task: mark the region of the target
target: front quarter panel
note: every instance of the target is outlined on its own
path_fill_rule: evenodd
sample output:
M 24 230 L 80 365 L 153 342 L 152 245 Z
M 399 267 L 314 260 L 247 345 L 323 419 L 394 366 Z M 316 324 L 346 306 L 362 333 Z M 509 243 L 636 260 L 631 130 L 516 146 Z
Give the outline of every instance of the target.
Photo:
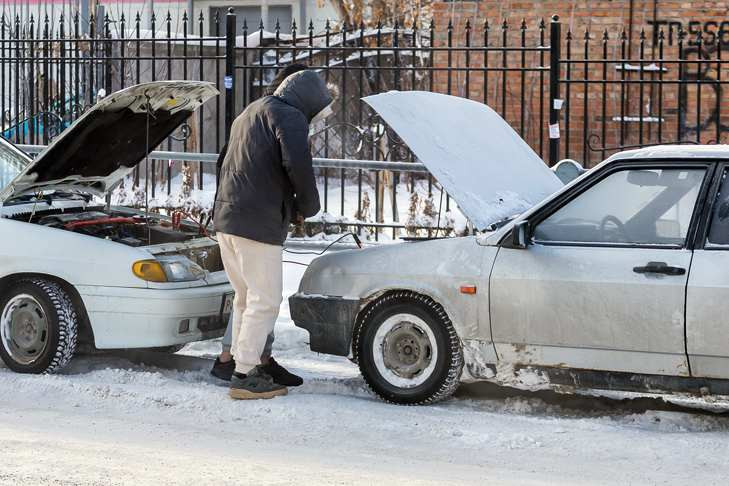
M 60 278 L 75 286 L 135 287 L 140 288 L 148 287 L 146 283 L 132 274 L 132 262 L 151 257 L 148 252 L 106 240 L 66 231 L 8 219 L 0 219 L 0 278 L 16 274 L 31 273 L 46 274 Z
M 404 289 L 427 295 L 443 306 L 451 319 L 461 339 L 490 339 L 488 316 L 488 276 L 497 248 L 478 245 L 474 237 L 467 237 L 388 245 L 362 250 L 350 250 L 328 254 L 313 261 L 302 279 L 299 290 L 300 294 L 338 296 L 350 299 L 362 299 L 363 306 L 373 298 L 389 290 Z M 474 296 L 461 293 L 460 287 L 465 285 L 476 286 L 477 292 Z

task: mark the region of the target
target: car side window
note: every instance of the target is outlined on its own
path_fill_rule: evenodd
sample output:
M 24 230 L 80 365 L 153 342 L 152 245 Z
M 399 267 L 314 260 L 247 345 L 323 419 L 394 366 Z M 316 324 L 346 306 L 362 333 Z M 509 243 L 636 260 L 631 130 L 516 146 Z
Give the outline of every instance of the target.
M 665 168 L 661 169 L 625 169 L 612 173 L 557 210 L 536 226 L 533 236 L 536 242 L 550 243 L 578 243 L 679 246 L 684 244 L 700 189 L 706 173 L 706 169 Z
M 0 189 L 4 188 L 7 185 L 23 170 L 27 162 L 16 154 L 17 153 L 3 143 L 0 143 Z
M 725 169 L 722 175 L 720 186 L 713 205 L 711 220 L 707 242 L 707 246 L 724 246 L 729 247 L 729 169 Z

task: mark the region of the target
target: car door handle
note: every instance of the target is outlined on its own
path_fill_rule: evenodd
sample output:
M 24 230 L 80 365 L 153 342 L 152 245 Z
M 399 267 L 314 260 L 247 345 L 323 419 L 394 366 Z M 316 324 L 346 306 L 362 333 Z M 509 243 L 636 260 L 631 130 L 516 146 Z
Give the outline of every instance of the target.
M 681 267 L 668 266 L 666 262 L 650 262 L 643 266 L 638 266 L 633 268 L 634 273 L 644 274 L 648 273 L 657 274 L 662 274 L 666 275 L 677 276 L 683 275 L 686 273 L 686 269 Z

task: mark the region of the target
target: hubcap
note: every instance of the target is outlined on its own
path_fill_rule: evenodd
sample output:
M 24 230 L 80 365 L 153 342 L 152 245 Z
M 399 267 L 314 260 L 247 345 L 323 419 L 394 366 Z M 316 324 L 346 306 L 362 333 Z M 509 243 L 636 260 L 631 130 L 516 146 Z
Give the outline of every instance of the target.
M 22 294 L 14 297 L 7 303 L 0 316 L 0 341 L 4 349 L 11 358 L 18 363 L 26 365 L 33 363 L 42 354 L 46 347 L 48 338 L 48 322 L 47 317 L 40 303 L 33 296 Z
M 397 314 L 385 320 L 376 333 L 373 345 L 373 352 L 375 364 L 379 372 L 387 381 L 396 386 L 404 388 L 410 388 L 420 385 L 430 377 L 435 367 L 437 356 L 437 349 L 435 345 L 435 338 L 429 326 L 420 317 L 410 314 Z

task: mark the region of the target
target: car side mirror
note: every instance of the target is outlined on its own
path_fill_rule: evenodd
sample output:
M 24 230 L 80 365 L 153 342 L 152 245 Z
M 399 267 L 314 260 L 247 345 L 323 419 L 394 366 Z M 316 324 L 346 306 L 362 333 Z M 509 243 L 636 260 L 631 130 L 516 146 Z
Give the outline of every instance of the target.
M 524 220 L 519 222 L 515 224 L 512 230 L 512 247 L 519 249 L 526 249 L 528 245 L 528 241 L 529 237 L 528 232 L 528 221 Z

